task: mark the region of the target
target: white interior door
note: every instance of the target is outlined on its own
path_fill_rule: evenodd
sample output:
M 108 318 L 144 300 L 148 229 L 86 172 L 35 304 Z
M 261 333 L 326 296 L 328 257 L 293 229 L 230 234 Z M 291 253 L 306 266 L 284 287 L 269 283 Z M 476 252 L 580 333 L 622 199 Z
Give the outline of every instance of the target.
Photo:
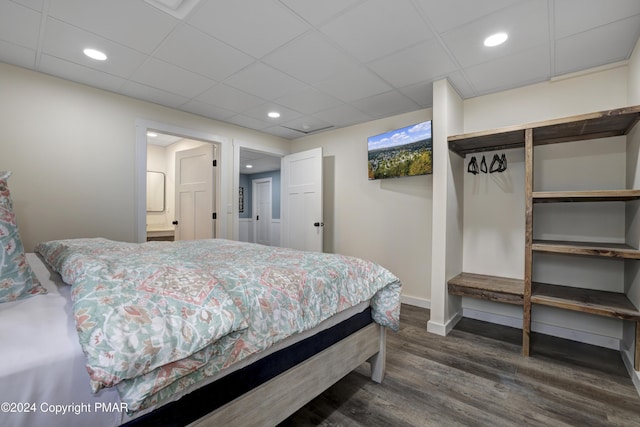
M 214 238 L 215 234 L 214 168 L 213 163 L 215 146 L 211 144 L 205 144 L 197 148 L 175 152 L 175 201 L 176 229 L 175 240 L 190 240 Z
M 283 246 L 301 250 L 322 251 L 323 247 L 322 178 L 322 148 L 314 149 L 285 156 L 282 165 L 282 215 L 283 219 L 282 238 Z
M 264 178 L 260 179 L 252 180 L 252 213 L 254 221 L 254 242 L 265 245 L 271 245 L 271 233 L 272 211 L 272 178 Z

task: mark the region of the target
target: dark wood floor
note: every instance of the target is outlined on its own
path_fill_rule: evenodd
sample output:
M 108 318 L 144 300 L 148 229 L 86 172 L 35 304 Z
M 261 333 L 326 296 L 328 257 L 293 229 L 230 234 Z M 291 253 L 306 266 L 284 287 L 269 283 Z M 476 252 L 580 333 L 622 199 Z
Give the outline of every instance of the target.
M 625 369 L 619 352 L 542 335 L 532 336 L 532 355 L 528 358 L 521 356 L 521 330 L 464 318 L 447 337 L 426 333 L 429 310 L 403 305 L 401 312 L 401 328 L 399 333 L 387 333 L 387 371 L 383 384 L 375 384 L 369 380 L 368 364 L 361 366 L 282 423 L 281 427 L 302 426 L 566 426 L 640 426 L 640 399 Z

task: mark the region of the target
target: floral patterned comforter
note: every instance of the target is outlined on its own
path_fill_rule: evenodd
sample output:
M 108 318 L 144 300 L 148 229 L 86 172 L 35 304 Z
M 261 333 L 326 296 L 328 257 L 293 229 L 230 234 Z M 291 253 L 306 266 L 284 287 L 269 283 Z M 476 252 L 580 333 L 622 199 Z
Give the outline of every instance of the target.
M 36 248 L 48 264 L 72 287 L 73 310 L 80 343 L 87 358 L 87 366 L 93 391 L 116 385 L 123 400 L 132 412 L 150 406 L 287 337 L 312 328 L 336 313 L 370 299 L 374 321 L 395 330 L 399 327 L 400 283 L 396 276 L 375 263 L 347 256 L 299 251 L 220 239 L 173 242 L 124 243 L 101 239 L 71 239 L 41 243 Z

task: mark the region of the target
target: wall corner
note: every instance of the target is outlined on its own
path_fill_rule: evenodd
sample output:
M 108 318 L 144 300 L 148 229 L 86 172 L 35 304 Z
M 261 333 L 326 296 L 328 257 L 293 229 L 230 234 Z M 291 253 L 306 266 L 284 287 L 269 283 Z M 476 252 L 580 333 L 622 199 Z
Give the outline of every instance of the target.
M 447 80 L 443 79 L 433 83 L 433 199 L 431 295 L 431 315 L 428 325 L 428 331 L 442 335 L 447 334 L 450 329 L 449 325 L 454 325 L 461 314 L 461 301 L 459 297 L 449 295 L 447 289 L 447 280 L 462 271 L 463 187 L 463 159 L 448 149 L 448 136 L 463 133 L 463 101 Z

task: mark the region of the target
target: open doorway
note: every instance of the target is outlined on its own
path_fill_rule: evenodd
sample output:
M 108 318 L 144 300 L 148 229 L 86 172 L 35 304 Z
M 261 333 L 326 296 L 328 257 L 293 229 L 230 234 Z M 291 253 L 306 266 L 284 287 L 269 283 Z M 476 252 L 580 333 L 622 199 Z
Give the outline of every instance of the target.
M 215 222 L 217 217 L 215 192 L 217 157 L 217 144 L 154 131 L 147 131 L 147 205 L 146 222 L 147 240 L 190 240 L 216 237 Z M 164 186 L 154 184 L 164 179 Z M 164 199 L 162 204 L 155 200 Z
M 273 246 L 281 246 L 281 160 L 281 156 L 275 154 L 242 147 L 239 151 L 238 180 L 238 240 L 263 244 Z

